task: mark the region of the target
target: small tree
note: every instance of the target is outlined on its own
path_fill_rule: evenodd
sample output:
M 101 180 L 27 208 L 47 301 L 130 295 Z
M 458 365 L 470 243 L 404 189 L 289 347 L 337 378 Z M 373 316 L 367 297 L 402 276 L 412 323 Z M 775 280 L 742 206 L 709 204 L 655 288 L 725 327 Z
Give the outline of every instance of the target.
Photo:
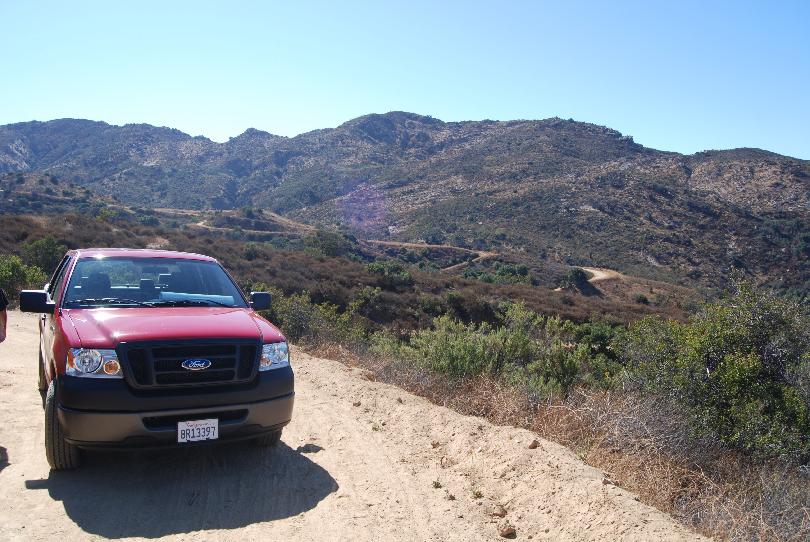
M 578 267 L 573 267 L 575 268 L 570 269 L 566 276 L 563 286 L 568 287 L 582 288 L 588 285 L 588 276 L 586 272 L 582 269 Z
M 583 268 L 573 267 L 568 273 L 562 285 L 563 288 L 576 291 L 583 295 L 590 296 L 599 294 L 599 290 L 589 281 L 589 276 Z
M 307 248 L 313 252 L 333 257 L 348 255 L 354 247 L 350 239 L 343 235 L 337 232 L 319 229 L 309 235 L 304 239 L 304 243 Z
M 43 271 L 35 266 L 27 266 L 17 255 L 2 255 L 0 258 L 0 288 L 4 290 L 11 301 L 16 300 L 20 290 L 28 288 L 41 288 L 47 280 L 47 277 Z
M 243 255 L 249 262 L 261 256 L 262 252 L 259 245 L 254 242 L 246 242 L 243 248 Z
M 634 296 L 634 301 L 637 303 L 647 305 L 649 304 L 649 300 L 646 295 L 642 293 L 639 293 Z
M 366 266 L 368 272 L 378 276 L 378 281 L 381 286 L 386 289 L 393 289 L 399 286 L 408 286 L 413 284 L 413 278 L 410 272 L 402 265 L 398 263 L 386 262 L 373 262 Z
M 65 245 L 59 243 L 54 237 L 49 235 L 44 238 L 22 245 L 22 258 L 25 264 L 37 267 L 47 274 L 51 274 L 62 259 L 68 249 Z
M 645 387 L 665 393 L 682 406 L 691 419 L 695 433 L 712 436 L 730 445 L 763 456 L 793 455 L 805 459 L 810 458 L 810 394 L 807 388 L 810 372 L 810 319 L 799 304 L 741 282 L 728 298 L 709 304 L 687 324 L 653 318 L 643 319 L 631 326 L 621 346 L 622 356 L 631 372 Z

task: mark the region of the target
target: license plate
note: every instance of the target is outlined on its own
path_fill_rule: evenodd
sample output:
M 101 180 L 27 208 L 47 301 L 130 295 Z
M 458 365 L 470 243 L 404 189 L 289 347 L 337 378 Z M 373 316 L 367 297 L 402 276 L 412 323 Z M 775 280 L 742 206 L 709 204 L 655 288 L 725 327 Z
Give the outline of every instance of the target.
M 218 419 L 202 419 L 204 420 L 182 421 L 178 422 L 177 431 L 177 442 L 179 443 L 218 439 Z

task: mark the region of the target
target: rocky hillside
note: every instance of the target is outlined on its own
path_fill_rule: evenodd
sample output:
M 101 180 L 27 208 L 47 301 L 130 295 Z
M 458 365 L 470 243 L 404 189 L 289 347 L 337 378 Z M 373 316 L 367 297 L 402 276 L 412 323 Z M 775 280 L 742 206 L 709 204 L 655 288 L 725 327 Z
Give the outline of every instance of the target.
M 733 265 L 762 278 L 806 290 L 810 277 L 810 163 L 756 149 L 705 152 L 689 156 L 646 148 L 616 131 L 596 125 L 562 120 L 446 123 L 430 117 L 398 112 L 356 118 L 338 127 L 287 138 L 252 129 L 222 144 L 174 130 L 146 125 L 111 126 L 105 123 L 67 119 L 0 126 L 0 172 L 43 172 L 137 206 L 228 209 L 255 205 L 310 223 L 341 226 L 360 236 L 438 242 L 510 252 L 518 258 L 610 267 L 665 280 L 719 284 Z
M 98 196 L 88 189 L 73 183 L 67 182 L 53 175 L 31 172 L 0 173 L 0 214 L 30 214 L 78 212 L 86 214 L 94 215 L 100 212 L 106 207 L 115 203 L 113 198 L 109 197 Z

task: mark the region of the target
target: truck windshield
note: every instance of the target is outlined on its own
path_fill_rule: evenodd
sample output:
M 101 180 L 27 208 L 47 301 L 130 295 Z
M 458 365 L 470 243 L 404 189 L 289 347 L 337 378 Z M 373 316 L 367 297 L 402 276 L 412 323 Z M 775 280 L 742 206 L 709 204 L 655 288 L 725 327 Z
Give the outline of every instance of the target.
M 107 257 L 79 259 L 73 271 L 64 297 L 63 308 L 123 306 L 168 307 L 207 306 L 245 307 L 244 299 L 236 286 L 218 263 L 208 261 L 174 258 Z

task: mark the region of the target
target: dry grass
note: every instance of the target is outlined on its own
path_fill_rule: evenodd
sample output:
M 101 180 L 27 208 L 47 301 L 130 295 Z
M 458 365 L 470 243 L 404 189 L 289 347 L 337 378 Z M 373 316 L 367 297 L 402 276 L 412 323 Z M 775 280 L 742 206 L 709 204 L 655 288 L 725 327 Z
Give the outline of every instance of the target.
M 686 425 L 662 399 L 643 398 L 632 394 L 578 391 L 566 400 L 556 399 L 539 401 L 521 389 L 506 385 L 488 376 L 480 376 L 456 382 L 408 363 L 355 352 L 340 346 L 317 345 L 307 349 L 315 354 L 365 369 L 370 378 L 393 384 L 461 413 L 485 417 L 494 423 L 524 427 L 574 450 L 588 463 L 603 470 L 621 486 L 638 494 L 643 502 L 669 513 L 684 524 L 702 534 L 725 540 L 803 541 L 810 539 L 810 469 L 788 462 L 759 462 L 713 442 L 698 440 L 687 432 Z

